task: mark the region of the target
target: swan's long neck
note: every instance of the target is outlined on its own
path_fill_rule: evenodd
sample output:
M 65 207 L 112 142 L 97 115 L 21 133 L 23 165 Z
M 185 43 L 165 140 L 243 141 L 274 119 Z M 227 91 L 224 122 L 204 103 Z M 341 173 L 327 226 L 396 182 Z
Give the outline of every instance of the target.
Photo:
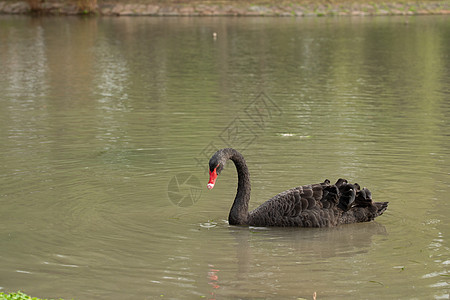
M 232 160 L 235 164 L 238 176 L 238 184 L 236 196 L 229 214 L 229 225 L 244 225 L 248 223 L 248 205 L 250 198 L 251 185 L 250 182 L 249 171 L 243 156 L 237 151 L 232 151 L 228 158 Z

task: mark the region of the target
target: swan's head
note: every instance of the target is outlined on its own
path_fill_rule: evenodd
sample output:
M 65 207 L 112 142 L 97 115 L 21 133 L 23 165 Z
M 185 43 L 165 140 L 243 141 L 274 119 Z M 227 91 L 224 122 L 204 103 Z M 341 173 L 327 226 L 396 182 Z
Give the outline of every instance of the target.
M 217 151 L 216 154 L 212 156 L 209 162 L 209 172 L 210 176 L 209 181 L 206 187 L 210 190 L 214 187 L 217 177 L 220 173 L 224 167 L 225 162 L 224 162 L 222 157 L 221 156 Z

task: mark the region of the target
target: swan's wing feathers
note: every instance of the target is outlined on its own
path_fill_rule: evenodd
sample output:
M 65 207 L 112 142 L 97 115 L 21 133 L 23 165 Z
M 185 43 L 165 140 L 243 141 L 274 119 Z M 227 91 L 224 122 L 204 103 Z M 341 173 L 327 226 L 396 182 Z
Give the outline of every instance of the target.
M 346 179 L 341 179 L 335 184 L 331 184 L 328 179 L 319 184 L 305 185 L 287 190 L 271 198 L 249 214 L 249 225 L 258 226 L 289 226 L 312 227 L 326 227 L 335 226 L 341 223 L 349 223 L 369 221 L 382 214 L 386 209 L 388 203 L 372 203 L 371 194 L 369 190 L 365 188 L 361 189 L 358 184 L 350 184 Z
M 360 189 L 360 185 L 356 184 L 347 184 L 340 187 L 342 194 L 340 198 L 338 207 L 343 210 L 343 212 L 340 218 L 340 223 L 345 223 L 366 222 L 371 221 L 382 214 L 387 208 L 388 202 L 372 202 L 371 193 L 367 188 Z
M 291 203 L 293 200 L 294 209 L 293 211 L 291 206 L 285 207 L 287 210 L 283 211 L 284 215 L 297 216 L 303 211 L 312 208 L 316 206 L 317 196 L 313 190 L 313 187 L 310 185 L 306 185 L 304 186 L 300 186 L 286 191 L 277 195 L 268 201 L 273 201 L 276 203 Z
M 293 201 L 293 209 L 291 210 L 293 215 L 297 215 L 302 211 L 303 207 L 303 205 L 301 201 L 301 196 L 299 191 L 297 190 L 293 191 L 293 193 L 294 198 Z
M 356 197 L 356 187 L 351 184 L 347 184 L 340 189 L 341 195 L 338 206 L 341 210 L 346 211 L 348 211 L 352 207 Z
M 263 226 L 304 226 L 300 225 L 303 221 L 305 214 L 310 215 L 307 219 L 312 226 L 318 226 L 312 224 L 317 224 L 322 217 L 318 211 L 322 209 L 322 200 L 324 192 L 325 183 L 320 184 L 306 185 L 287 190 L 273 197 L 251 212 L 249 216 L 251 225 L 259 226 L 259 224 L 266 224 Z
M 372 205 L 371 192 L 366 188 L 364 188 L 358 192 L 355 199 L 355 205 L 361 207 L 367 207 L 371 205 Z
M 329 185 L 324 187 L 323 192 L 323 196 L 321 200 L 322 206 L 324 209 L 334 208 L 339 202 L 340 193 L 338 188 L 334 185 Z

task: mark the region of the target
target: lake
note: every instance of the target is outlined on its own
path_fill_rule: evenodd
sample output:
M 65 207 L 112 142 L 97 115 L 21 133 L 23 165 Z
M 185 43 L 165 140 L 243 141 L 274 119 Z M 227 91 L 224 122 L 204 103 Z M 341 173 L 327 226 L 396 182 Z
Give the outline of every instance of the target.
M 77 299 L 282 299 L 342 299 L 449 299 L 450 150 L 450 22 L 447 16 L 339 18 L 194 18 L 184 17 L 153 18 L 137 17 L 103 18 L 0 16 L 0 207 L 0 292 L 22 291 L 35 297 Z M 217 149 L 234 146 L 245 156 L 252 178 L 251 209 L 278 193 L 295 186 L 345 178 L 371 189 L 374 201 L 390 201 L 388 210 L 374 222 L 319 229 L 233 227 L 226 222 L 236 190 L 238 176 L 232 163 L 221 173 L 213 190 L 207 191 L 209 158 Z

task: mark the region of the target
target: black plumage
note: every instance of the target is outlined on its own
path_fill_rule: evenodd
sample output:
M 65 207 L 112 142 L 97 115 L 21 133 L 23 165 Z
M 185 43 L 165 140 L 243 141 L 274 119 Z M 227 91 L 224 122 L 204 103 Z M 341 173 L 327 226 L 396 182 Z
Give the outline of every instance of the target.
M 285 227 L 289 226 L 306 227 L 331 227 L 341 224 L 371 221 L 382 214 L 387 208 L 388 202 L 372 202 L 370 191 L 366 188 L 361 189 L 358 183 L 351 184 L 346 179 L 340 179 L 333 185 L 327 178 L 323 183 L 299 186 L 285 191 L 273 197 L 254 210 L 249 212 L 248 207 L 251 189 L 248 169 L 243 156 L 237 151 L 231 148 L 226 148 L 218 151 L 212 156 L 209 162 L 209 167 L 211 176 L 208 188 L 212 188 L 218 175 L 222 170 L 227 160 L 232 160 L 236 167 L 238 175 L 238 187 L 236 196 L 229 214 L 229 225 L 276 226 Z

